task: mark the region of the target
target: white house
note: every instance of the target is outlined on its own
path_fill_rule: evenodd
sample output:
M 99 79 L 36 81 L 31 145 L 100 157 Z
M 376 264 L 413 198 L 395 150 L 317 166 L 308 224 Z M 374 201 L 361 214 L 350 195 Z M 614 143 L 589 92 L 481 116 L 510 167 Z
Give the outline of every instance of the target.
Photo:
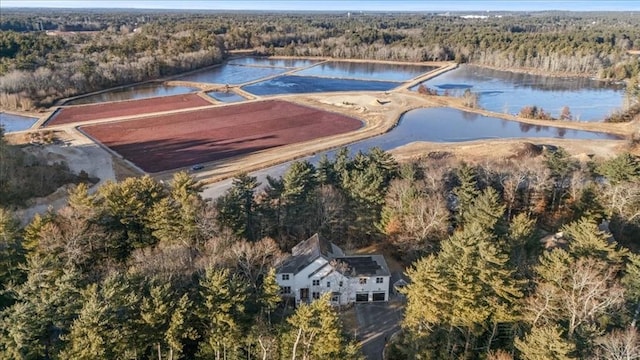
M 298 244 L 292 249 L 292 253 L 277 270 L 277 281 L 281 288 L 281 294 L 285 297 L 294 298 L 296 303 L 307 302 L 318 298 L 323 294 L 328 292 L 332 294 L 332 302 L 339 304 L 345 304 L 355 302 L 388 301 L 389 294 L 390 273 L 383 255 L 366 255 L 346 256 L 342 250 L 334 244 L 321 238 L 316 234 L 308 239 Z

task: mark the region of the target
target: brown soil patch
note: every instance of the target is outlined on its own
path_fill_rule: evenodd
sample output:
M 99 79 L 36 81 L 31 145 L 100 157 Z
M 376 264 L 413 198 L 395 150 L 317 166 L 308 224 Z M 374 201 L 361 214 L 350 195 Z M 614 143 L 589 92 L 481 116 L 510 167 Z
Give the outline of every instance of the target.
M 483 140 L 461 143 L 441 143 L 415 142 L 392 150 L 391 152 L 397 160 L 402 161 L 432 156 L 430 154 L 446 152 L 449 156 L 472 163 L 481 162 L 487 159 L 502 159 L 511 158 L 520 159 L 538 156 L 544 146 L 552 145 L 564 148 L 571 154 L 582 159 L 595 158 L 610 158 L 624 151 L 630 151 L 629 143 L 624 141 L 608 140 L 584 140 L 550 139 L 512 139 L 487 141 Z
M 75 106 L 62 108 L 48 121 L 44 125 L 51 126 L 101 119 L 131 116 L 148 113 L 166 111 L 212 105 L 212 103 L 196 94 L 182 94 L 170 96 L 126 101 Z
M 350 117 L 278 100 L 256 102 L 150 117 L 134 120 L 83 126 L 82 130 L 128 160 L 148 172 L 159 172 L 202 163 L 214 161 L 276 147 L 353 131 L 362 127 L 362 122 Z

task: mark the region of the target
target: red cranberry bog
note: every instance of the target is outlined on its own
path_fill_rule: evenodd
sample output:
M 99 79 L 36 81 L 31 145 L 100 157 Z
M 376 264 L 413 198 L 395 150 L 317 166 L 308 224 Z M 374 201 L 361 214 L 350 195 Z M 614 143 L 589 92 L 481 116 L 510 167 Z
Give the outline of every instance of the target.
M 363 124 L 357 119 L 280 100 L 265 101 L 203 109 L 165 115 L 161 115 L 132 120 L 82 126 L 81 129 L 88 135 L 147 172 L 154 173 L 228 158 L 286 145 L 303 142 L 323 137 L 345 133 L 359 129 Z
M 102 103 L 61 108 L 45 124 L 45 126 L 53 126 L 79 122 L 110 118 L 132 116 L 149 113 L 160 112 L 198 107 L 212 105 L 214 104 L 196 94 L 182 94 L 178 95 L 124 101 L 118 102 Z

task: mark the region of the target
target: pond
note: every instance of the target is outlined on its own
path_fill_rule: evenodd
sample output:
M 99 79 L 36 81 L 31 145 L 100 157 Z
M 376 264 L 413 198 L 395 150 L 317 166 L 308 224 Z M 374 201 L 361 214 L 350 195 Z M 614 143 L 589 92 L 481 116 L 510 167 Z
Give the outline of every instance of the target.
M 626 90 L 622 84 L 610 84 L 586 78 L 565 78 L 541 76 L 488 69 L 464 64 L 457 69 L 445 73 L 422 83 L 427 87 L 437 89 L 440 94 L 448 92 L 452 95 L 461 95 L 467 88 L 479 95 L 479 105 L 484 109 L 492 111 L 513 114 L 518 113 L 524 107 L 533 105 L 541 107 L 555 117 L 559 117 L 563 107 L 568 106 L 575 121 L 601 121 L 608 115 L 622 107 Z
M 156 83 L 149 83 L 123 88 L 117 89 L 76 99 L 65 103 L 65 105 L 80 105 L 104 102 L 119 101 L 148 98 L 162 96 L 176 95 L 190 93 L 198 90 L 197 88 L 182 86 L 172 86 Z
M 262 67 L 237 65 L 225 63 L 217 67 L 212 68 L 176 78 L 176 80 L 191 81 L 195 82 L 221 84 L 229 84 L 236 85 L 283 73 L 292 70 L 287 68 L 273 67 Z
M 514 121 L 510 121 L 455 109 L 437 107 L 439 108 L 424 108 L 412 110 L 404 114 L 400 119 L 398 126 L 386 134 L 354 144 L 358 146 L 356 150 L 377 146 L 386 151 L 415 141 L 444 142 L 459 142 L 488 139 L 517 138 L 538 138 L 583 139 L 621 139 L 617 136 L 602 133 L 554 127 L 532 125 Z
M 435 69 L 437 67 L 427 66 L 381 63 L 359 62 L 337 61 L 332 61 L 316 65 L 316 66 L 296 72 L 295 75 L 308 76 L 314 76 L 336 78 L 344 78 L 370 80 L 393 81 L 403 82 L 414 78 L 422 74 Z
M 263 67 L 297 68 L 306 67 L 314 64 L 323 60 L 301 59 L 278 59 L 258 57 L 243 57 L 238 59 L 229 60 L 227 64 L 234 65 L 254 66 Z
M 246 100 L 245 98 L 231 91 L 227 92 L 221 91 L 210 91 L 212 92 L 207 92 L 206 94 L 216 100 L 221 101 L 227 103 L 231 103 L 238 102 Z
M 325 78 L 288 75 L 274 78 L 242 87 L 242 89 L 251 93 L 258 95 L 298 94 L 303 93 L 331 92 L 348 91 L 386 91 L 395 88 L 401 84 L 397 82 L 383 81 L 370 81 L 346 79 Z
M 25 130 L 29 129 L 39 119 L 37 118 L 11 114 L 0 112 L 0 126 L 4 127 L 4 132 L 6 133 Z

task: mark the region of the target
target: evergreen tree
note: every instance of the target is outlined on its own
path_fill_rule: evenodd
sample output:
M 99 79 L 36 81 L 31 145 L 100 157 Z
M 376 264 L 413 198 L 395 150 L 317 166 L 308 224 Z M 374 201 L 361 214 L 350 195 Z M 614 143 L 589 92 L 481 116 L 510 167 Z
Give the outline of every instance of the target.
M 561 331 L 558 327 L 552 326 L 545 326 L 541 327 L 536 327 L 532 328 L 530 333 L 525 336 L 524 339 L 515 339 L 515 345 L 521 354 L 521 358 L 527 360 L 565 360 L 575 358 L 571 355 L 574 350 L 574 345 L 563 338 Z
M 254 195 L 256 188 L 260 185 L 255 178 L 243 173 L 233 179 L 232 186 L 225 194 L 217 200 L 216 205 L 218 212 L 218 220 L 221 225 L 232 230 L 236 236 L 252 240 L 256 240 L 256 230 L 255 217 L 254 213 L 256 209 Z
M 220 270 L 209 267 L 200 281 L 200 292 L 201 302 L 197 309 L 199 320 L 202 325 L 203 339 L 200 343 L 199 356 L 206 359 L 236 358 L 241 347 L 245 323 L 244 316 L 247 297 L 246 286 L 238 277 L 230 275 L 228 270 Z
M 624 277 L 622 279 L 622 284 L 625 289 L 625 296 L 632 309 L 633 317 L 631 326 L 635 327 L 640 317 L 640 255 L 634 254 L 629 254 L 628 262 L 626 266 Z
M 169 351 L 169 346 L 166 342 L 166 334 L 170 325 L 173 312 L 176 305 L 172 299 L 173 295 L 170 288 L 170 284 L 164 284 L 160 285 L 151 285 L 148 295 L 142 297 L 140 305 L 140 314 L 141 322 L 139 332 L 141 335 L 142 346 L 147 349 L 151 349 L 151 353 L 157 352 L 158 356 L 161 357 L 163 353 Z
M 0 311 L 13 303 L 13 298 L 8 291 L 10 286 L 19 284 L 23 282 L 25 277 L 25 273 L 22 267 L 25 261 L 25 252 L 22 246 L 22 237 L 19 223 L 8 210 L 0 208 Z
M 637 181 L 640 177 L 640 160 L 636 157 L 628 153 L 623 153 L 613 158 L 603 162 L 596 167 L 596 172 L 605 177 L 614 185 L 622 182 Z
M 197 333 L 193 326 L 196 322 L 192 314 L 193 304 L 189 299 L 188 295 L 184 294 L 179 300 L 171 315 L 168 327 L 165 333 L 165 340 L 169 348 L 169 359 L 179 358 L 184 351 L 184 344 L 187 339 L 192 341 L 197 339 Z
M 323 154 L 318 162 L 316 173 L 316 177 L 320 185 L 326 185 L 331 184 L 336 185 L 338 184 L 336 171 L 332 162 L 331 162 L 326 154 Z
M 608 236 L 602 231 L 598 227 L 594 222 L 586 218 L 584 218 L 566 225 L 562 229 L 563 236 L 568 239 L 569 247 L 568 251 L 574 258 L 587 257 L 592 257 L 618 265 L 622 263 L 624 257 L 628 250 L 619 247 L 615 242 L 609 241 Z
M 166 190 L 148 175 L 140 178 L 128 178 L 119 183 L 107 182 L 98 189 L 98 200 L 105 213 L 105 217 L 109 233 L 117 234 L 109 247 L 114 259 L 125 260 L 132 250 L 154 244 L 158 241 L 152 235 L 152 230 L 148 221 L 150 212 L 154 205 L 166 196 Z
M 0 328 L 0 354 L 2 358 L 54 358 L 64 346 L 64 339 L 80 306 L 80 292 L 79 288 L 80 276 L 76 269 L 63 269 L 60 265 L 50 263 L 49 259 L 35 256 L 27 260 L 28 270 L 26 281 L 15 288 L 14 292 L 15 304 L 3 310 Z
M 453 190 L 453 193 L 456 197 L 456 220 L 458 224 L 463 224 L 465 217 L 465 212 L 467 212 L 473 203 L 473 201 L 480 195 L 476 179 L 476 174 L 475 169 L 463 162 L 457 170 L 457 176 L 459 185 Z
M 508 265 L 508 256 L 496 246 L 493 236 L 476 223 L 472 223 L 442 243 L 442 249 L 438 256 L 420 260 L 414 269 L 408 272 L 412 282 L 406 288 L 408 303 L 404 325 L 418 342 L 430 343 L 423 338 L 433 335 L 439 329 L 446 331 L 447 342 L 436 345 L 437 349 L 431 349 L 440 354 L 452 354 L 461 351 L 460 356 L 467 356 L 475 342 L 484 334 L 488 340 L 484 346 L 487 352 L 491 350 L 493 338 L 499 323 L 514 323 L 518 318 L 518 299 L 522 296 L 519 282 L 513 279 L 513 272 Z M 464 340 L 463 349 L 454 350 L 457 346 L 451 341 L 460 335 Z M 492 329 L 491 333 L 485 334 L 486 329 Z M 425 350 L 417 348 L 418 352 Z
M 77 359 L 81 360 L 104 359 L 111 359 L 118 356 L 115 354 L 108 338 L 109 330 L 115 320 L 109 312 L 108 306 L 102 298 L 98 291 L 96 283 L 86 289 L 83 298 L 83 306 L 77 319 L 73 322 L 70 332 L 66 337 L 68 344 L 65 350 L 61 354 L 60 358 Z
M 476 198 L 472 199 L 466 210 L 461 215 L 463 226 L 467 226 L 471 223 L 477 223 L 482 228 L 492 234 L 500 235 L 506 232 L 506 227 L 504 219 L 505 206 L 501 202 L 498 194 L 492 187 L 486 187 Z
M 276 308 L 281 301 L 280 292 L 280 287 L 276 280 L 276 273 L 275 268 L 271 268 L 263 280 L 261 292 L 259 299 L 261 303 L 263 313 L 266 312 L 269 324 L 271 324 L 271 314 Z

